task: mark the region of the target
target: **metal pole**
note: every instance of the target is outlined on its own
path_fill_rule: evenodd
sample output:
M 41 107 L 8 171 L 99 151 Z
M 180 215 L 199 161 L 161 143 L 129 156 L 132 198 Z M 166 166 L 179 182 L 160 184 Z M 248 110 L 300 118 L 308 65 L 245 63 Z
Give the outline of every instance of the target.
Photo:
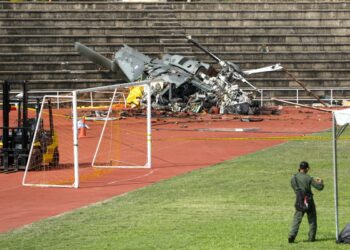
M 145 90 L 147 90 L 147 146 L 148 150 L 147 151 L 147 155 L 148 167 L 151 168 L 151 144 L 152 146 L 151 139 L 151 107 L 152 109 L 151 102 L 151 88 L 150 84 L 146 84 L 148 85 L 145 85 Z
M 56 92 L 57 96 L 56 100 L 57 104 L 57 109 L 61 108 L 60 107 L 59 96 L 59 92 Z
M 23 118 L 22 125 L 23 129 L 22 130 L 22 149 L 29 150 L 29 144 L 28 131 L 29 127 L 28 122 L 28 86 L 26 81 L 23 81 L 22 84 L 23 95 L 22 100 L 22 108 L 23 110 L 22 114 L 23 114 L 22 120 Z
M 296 89 L 296 103 L 299 104 L 299 91 L 300 90 Z
M 331 100 L 330 105 L 332 108 L 333 104 L 333 89 L 330 90 L 331 96 Z
M 75 189 L 79 187 L 79 171 L 78 152 L 78 144 L 77 125 L 77 95 L 76 91 L 73 91 L 72 93 L 73 101 L 72 99 L 73 105 L 72 103 L 73 113 L 73 120 L 72 118 L 73 124 L 73 142 L 74 162 L 74 178 L 75 180 L 73 185 Z
M 338 180 L 337 173 L 337 128 L 335 116 L 333 111 L 332 113 L 332 118 L 333 124 L 332 128 L 333 136 L 333 167 L 334 187 L 334 198 L 335 214 L 336 240 L 337 242 L 338 240 L 339 229 L 338 214 L 338 187 L 337 178 Z
M 9 113 L 11 108 L 10 103 L 10 84 L 8 81 L 4 81 L 3 84 L 3 134 L 2 138 L 3 146 L 3 162 L 4 170 L 5 172 L 9 170 L 9 142 Z
M 93 107 L 94 106 L 93 97 L 93 92 L 90 92 L 90 107 Z

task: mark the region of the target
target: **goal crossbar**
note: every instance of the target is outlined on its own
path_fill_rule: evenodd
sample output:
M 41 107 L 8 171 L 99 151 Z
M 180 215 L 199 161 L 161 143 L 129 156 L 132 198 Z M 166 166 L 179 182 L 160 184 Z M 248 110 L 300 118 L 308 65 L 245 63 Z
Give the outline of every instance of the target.
M 52 187 L 78 188 L 80 183 L 79 178 L 79 154 L 78 131 L 78 122 L 79 118 L 78 113 L 78 105 L 79 99 L 77 96 L 84 93 L 103 91 L 113 91 L 113 97 L 108 107 L 108 111 L 107 115 L 104 119 L 103 130 L 104 130 L 111 114 L 113 102 L 113 100 L 118 92 L 117 91 L 118 89 L 136 86 L 142 86 L 147 97 L 145 101 L 147 107 L 145 123 L 146 129 L 145 135 L 146 141 L 145 164 L 137 165 L 120 161 L 118 166 L 99 166 L 98 161 L 95 165 L 96 154 L 97 150 L 96 148 L 95 155 L 89 154 L 94 157 L 92 162 L 90 162 L 90 166 L 104 168 L 108 167 L 115 168 L 151 168 L 151 95 L 150 80 L 143 81 L 121 84 L 117 84 L 92 88 L 75 90 L 69 93 L 65 93 L 64 95 L 45 95 L 43 99 L 38 117 L 42 118 L 45 100 L 50 99 L 59 101 L 59 99 L 64 99 L 71 104 L 71 120 L 72 124 L 71 127 L 73 150 L 72 148 L 74 159 L 72 163 L 74 170 L 74 178 L 72 175 L 71 179 L 75 178 L 72 184 L 63 183 L 62 185 L 58 185 L 55 183 L 31 183 L 27 180 L 28 174 L 30 171 L 30 158 L 33 153 L 34 140 L 31 145 L 27 164 L 24 173 L 22 181 L 22 186 Z M 37 122 L 35 126 L 34 138 L 37 136 L 40 124 Z M 101 137 L 100 137 L 97 144 L 101 144 Z M 102 130 L 101 135 L 104 134 Z
M 79 174 L 78 153 L 77 130 L 77 125 L 76 120 L 77 122 L 76 101 L 76 93 L 72 90 L 71 95 L 67 94 L 61 96 L 57 95 L 47 95 L 43 96 L 39 114 L 38 113 L 38 117 L 42 117 L 44 107 L 46 100 L 50 98 L 54 99 L 61 98 L 71 99 L 73 107 L 72 121 L 73 129 L 73 143 L 74 149 L 73 147 L 74 161 L 74 180 L 73 184 L 69 185 L 44 184 L 36 183 L 28 183 L 27 180 L 28 172 L 30 167 L 31 159 L 33 156 L 33 150 L 35 143 L 34 139 L 32 143 L 29 151 L 29 155 L 25 169 L 22 181 L 23 186 L 46 187 L 50 187 L 73 188 L 79 188 Z M 39 119 L 36 123 L 33 138 L 38 138 L 37 137 L 39 129 L 40 123 Z
M 109 90 L 114 90 L 113 94 L 112 99 L 108 108 L 108 112 L 105 118 L 104 124 L 102 130 L 96 149 L 93 159 L 92 163 L 92 167 L 99 168 L 151 168 L 151 93 L 150 84 L 149 86 L 150 81 L 144 81 L 140 82 L 136 82 L 128 84 L 120 84 L 102 87 L 90 88 L 78 92 L 85 92 Z M 145 90 L 147 97 L 147 107 L 146 122 L 147 120 L 146 129 L 147 157 L 145 165 L 126 165 L 109 166 L 101 165 L 96 162 L 97 155 L 102 141 L 107 124 L 109 122 L 111 113 L 112 112 L 113 102 L 116 96 L 118 88 L 129 87 L 133 86 L 143 86 Z M 123 162 L 126 163 L 128 162 Z

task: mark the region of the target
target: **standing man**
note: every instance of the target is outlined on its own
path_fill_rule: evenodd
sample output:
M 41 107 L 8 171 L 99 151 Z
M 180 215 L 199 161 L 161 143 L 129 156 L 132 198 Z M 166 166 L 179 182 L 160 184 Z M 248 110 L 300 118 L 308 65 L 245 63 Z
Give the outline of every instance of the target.
M 308 241 L 312 242 L 315 241 L 316 234 L 317 228 L 317 219 L 316 208 L 315 203 L 313 199 L 313 194 L 311 190 L 311 185 L 318 190 L 322 190 L 324 187 L 323 180 L 319 178 L 314 178 L 307 174 L 309 170 L 309 165 L 307 161 L 302 161 L 299 166 L 298 173 L 292 176 L 291 181 L 291 185 L 294 191 L 300 190 L 304 192 L 308 199 L 308 211 L 300 211 L 296 210 L 294 214 L 291 230 L 289 234 L 288 241 L 289 243 L 293 243 L 298 233 L 299 227 L 303 217 L 306 212 L 307 214 L 308 221 L 309 225 Z

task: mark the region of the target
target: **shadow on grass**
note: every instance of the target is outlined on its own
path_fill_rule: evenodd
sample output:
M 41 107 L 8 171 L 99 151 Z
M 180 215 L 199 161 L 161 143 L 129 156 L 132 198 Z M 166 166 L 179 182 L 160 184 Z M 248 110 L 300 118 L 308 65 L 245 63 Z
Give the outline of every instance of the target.
M 329 237 L 327 238 L 320 238 L 316 239 L 315 243 L 316 242 L 332 242 L 336 243 L 336 239 L 333 237 Z M 305 242 L 309 243 L 309 242 L 308 240 L 305 240 L 300 242 Z M 310 243 L 314 243 L 312 242 L 310 242 Z

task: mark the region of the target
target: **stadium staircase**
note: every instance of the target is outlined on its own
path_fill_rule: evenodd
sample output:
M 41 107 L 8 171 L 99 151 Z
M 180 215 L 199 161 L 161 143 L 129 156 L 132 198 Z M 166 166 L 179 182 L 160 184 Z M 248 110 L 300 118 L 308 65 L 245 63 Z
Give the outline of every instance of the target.
M 179 1 L 160 3 L 131 3 L 111 1 L 77 1 L 27 2 L 11 3 L 7 1 L 0 1 L 0 80 L 11 79 L 30 79 L 31 89 L 56 88 L 72 89 L 102 85 L 124 81 L 120 78 L 115 79 L 105 70 L 81 57 L 74 49 L 74 42 L 78 41 L 91 47 L 110 58 L 123 44 L 127 44 L 151 56 L 159 56 L 164 53 L 178 53 L 212 63 L 212 59 L 196 48 L 186 42 L 183 35 L 190 34 L 202 44 L 224 60 L 229 60 L 240 64 L 241 68 L 248 69 L 280 63 L 310 88 L 333 88 L 350 87 L 350 2 L 346 1 L 328 0 L 307 1 L 301 0 L 286 1 L 268 0 L 234 0 L 230 1 Z M 273 72 L 248 77 L 258 88 L 294 88 L 298 86 L 295 81 L 282 72 Z M 338 95 L 349 95 L 348 91 L 338 91 Z

